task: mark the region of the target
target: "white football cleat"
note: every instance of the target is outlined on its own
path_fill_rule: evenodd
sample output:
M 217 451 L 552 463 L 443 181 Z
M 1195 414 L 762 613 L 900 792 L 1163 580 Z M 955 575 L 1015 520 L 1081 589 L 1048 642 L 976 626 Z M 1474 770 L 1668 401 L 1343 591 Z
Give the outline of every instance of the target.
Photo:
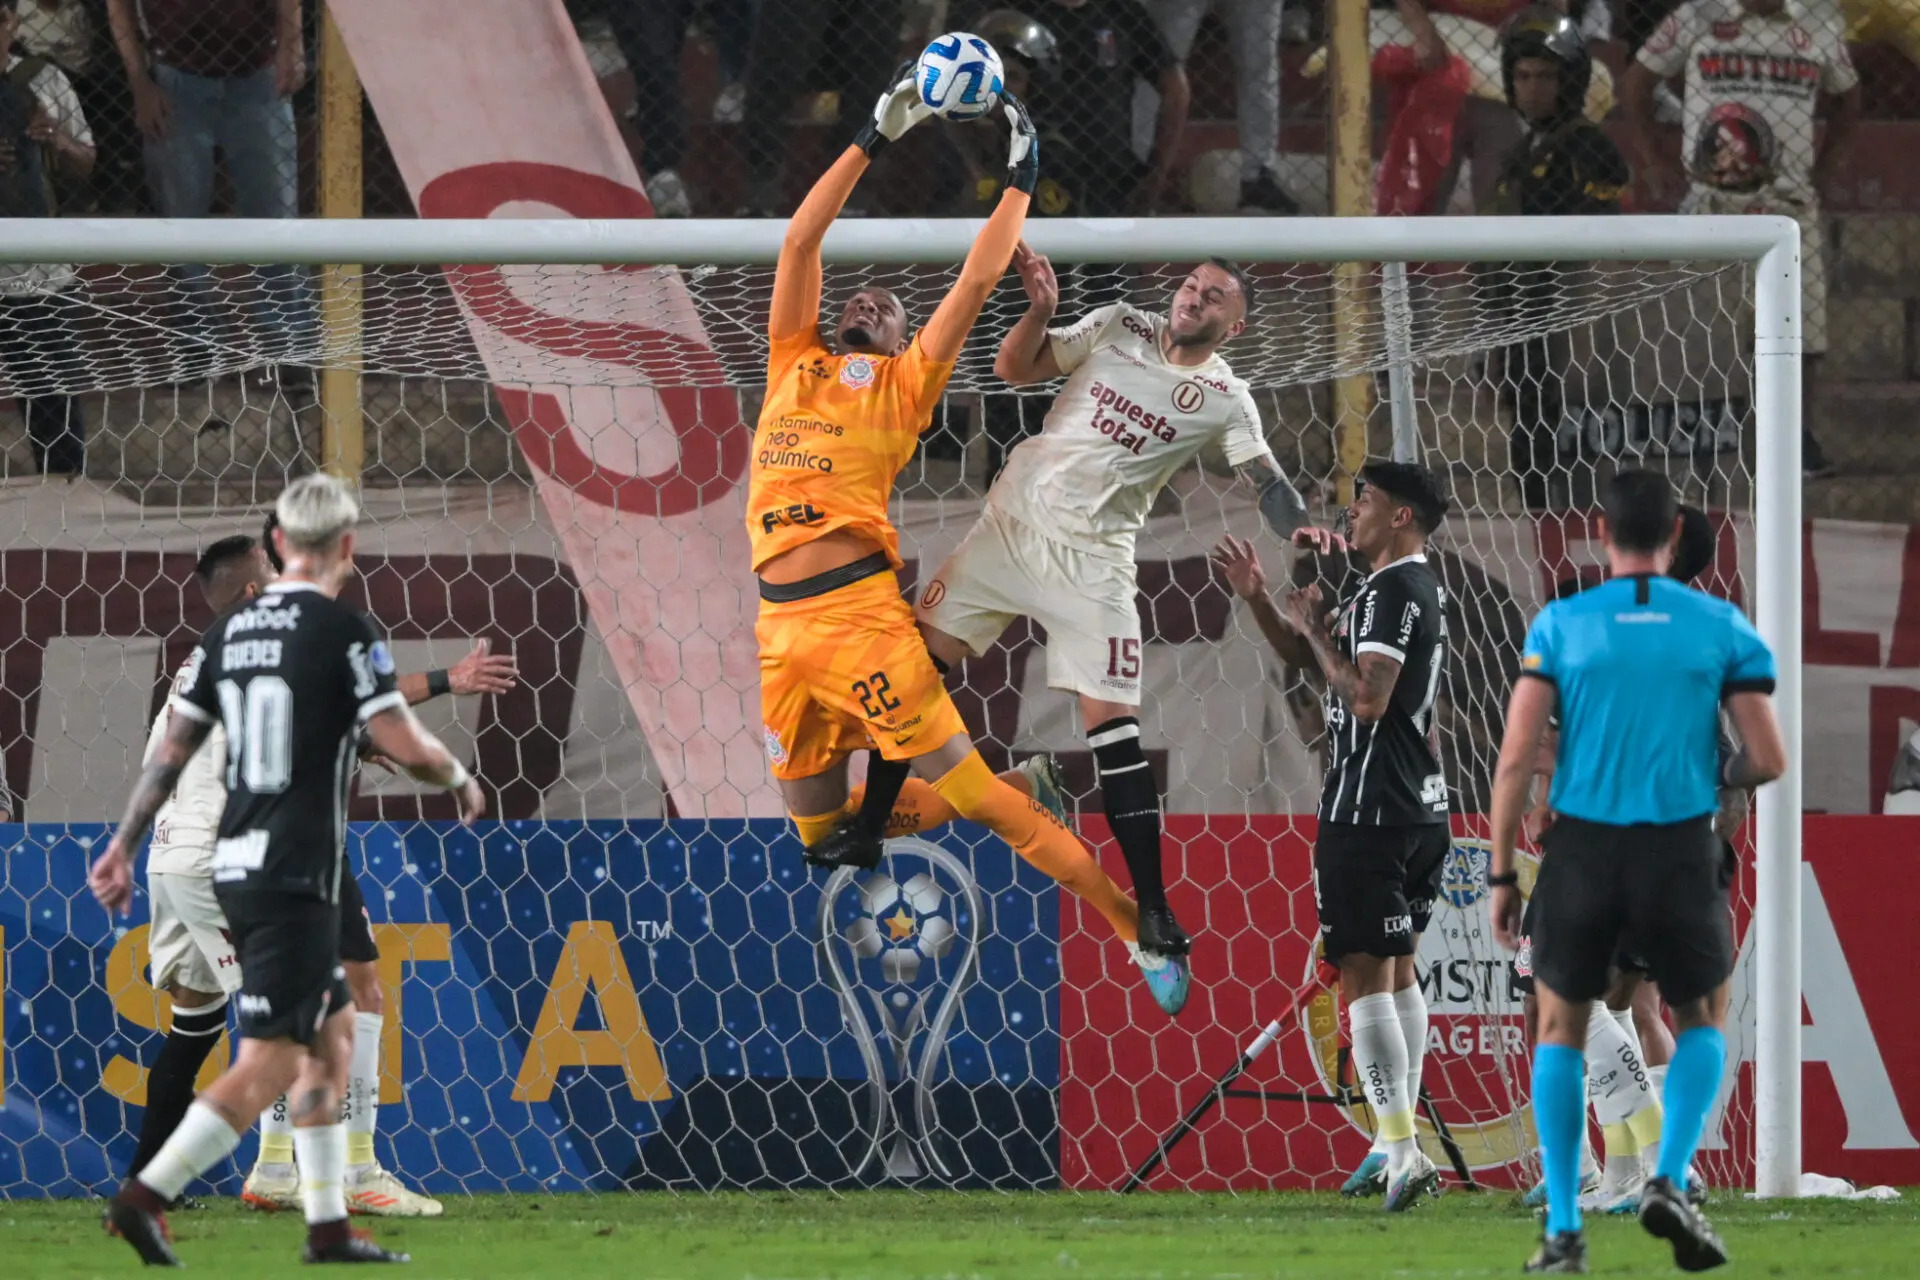
M 1389 1170 L 1385 1198 L 1385 1211 L 1392 1213 L 1404 1212 L 1418 1203 L 1425 1196 L 1437 1196 L 1441 1193 L 1440 1184 L 1441 1175 L 1436 1165 L 1423 1151 L 1416 1150 L 1412 1158 L 1398 1171 Z
M 349 1214 L 386 1217 L 425 1218 L 442 1216 L 445 1207 L 440 1201 L 408 1189 L 390 1172 L 376 1164 L 361 1171 L 350 1171 L 345 1184 Z
M 266 1212 L 301 1209 L 300 1182 L 297 1165 L 287 1164 L 256 1164 L 243 1184 L 241 1200 L 247 1207 Z

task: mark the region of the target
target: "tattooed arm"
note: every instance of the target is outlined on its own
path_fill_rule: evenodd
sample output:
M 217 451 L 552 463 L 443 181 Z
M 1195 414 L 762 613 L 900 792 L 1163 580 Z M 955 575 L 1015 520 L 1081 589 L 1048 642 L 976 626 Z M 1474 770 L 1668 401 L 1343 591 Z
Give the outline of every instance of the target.
M 1326 615 L 1320 607 L 1321 593 L 1316 585 L 1287 594 L 1287 620 L 1306 640 L 1330 688 L 1363 722 L 1377 722 L 1386 712 L 1403 662 L 1380 652 L 1362 652 L 1356 662 L 1345 657 L 1336 645 Z
M 1269 528 L 1282 540 L 1291 539 L 1297 531 L 1308 526 L 1308 509 L 1303 499 L 1282 471 L 1271 454 L 1262 453 L 1234 467 L 1237 477 L 1251 487 L 1258 495 L 1260 511 Z
M 172 794 L 182 770 L 211 731 L 213 721 L 181 712 L 176 704 L 163 739 L 137 781 L 118 829 L 89 874 L 89 884 L 96 898 L 110 912 L 125 912 L 132 898 L 132 862 L 156 815 Z

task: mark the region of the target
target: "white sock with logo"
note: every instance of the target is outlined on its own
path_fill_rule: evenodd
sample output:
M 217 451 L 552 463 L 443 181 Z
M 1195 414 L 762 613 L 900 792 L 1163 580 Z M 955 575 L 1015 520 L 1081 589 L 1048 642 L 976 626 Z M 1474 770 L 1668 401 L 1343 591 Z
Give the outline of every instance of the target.
M 264 1176 L 288 1177 L 292 1175 L 295 1156 L 288 1101 L 284 1093 L 274 1101 L 260 1117 L 259 1126 L 261 1136 L 255 1170 Z
M 1585 1053 L 1590 1101 L 1605 1138 L 1606 1156 L 1600 1194 L 1611 1198 L 1632 1191 L 1639 1185 L 1645 1163 L 1644 1145 L 1650 1140 L 1657 1156 L 1661 1117 L 1629 1021 L 1623 1024 L 1603 1002 L 1595 1001 L 1591 1008 Z
M 343 1120 L 346 1130 L 348 1178 L 357 1179 L 366 1176 L 377 1168 L 372 1141 L 377 1125 L 381 1042 L 383 1025 L 383 1015 L 358 1011 L 355 1015 L 354 1044 L 350 1065 L 347 1091 L 343 1103 Z
M 1353 1000 L 1348 1011 L 1356 1085 L 1374 1113 L 1377 1127 L 1393 1170 L 1401 1169 L 1416 1153 L 1413 1112 L 1405 1091 L 1408 1074 L 1407 1048 L 1393 994 L 1383 992 Z

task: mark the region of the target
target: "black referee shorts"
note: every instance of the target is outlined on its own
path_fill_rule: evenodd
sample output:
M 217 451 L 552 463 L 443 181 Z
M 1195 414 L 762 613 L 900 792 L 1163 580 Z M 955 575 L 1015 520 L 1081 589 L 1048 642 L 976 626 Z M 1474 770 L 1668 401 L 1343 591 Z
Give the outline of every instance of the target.
M 313 898 L 282 893 L 231 891 L 218 893 L 240 963 L 242 982 L 237 1001 L 240 1035 L 259 1040 L 291 1040 L 311 1048 L 327 1018 L 352 1003 L 337 954 L 340 929 L 339 906 Z
M 340 925 L 338 948 L 339 958 L 344 961 L 370 963 L 378 960 L 378 950 L 372 934 L 370 918 L 360 886 L 350 867 L 343 869 L 339 893 Z
M 1314 849 L 1314 886 L 1325 958 L 1332 963 L 1351 953 L 1384 958 L 1414 955 L 1416 937 L 1428 927 L 1452 840 L 1446 824 L 1375 826 L 1321 822 Z
M 1623 954 L 1641 962 L 1669 1005 L 1706 997 L 1730 976 L 1735 956 L 1729 896 L 1733 867 L 1707 816 L 1676 824 L 1606 825 L 1562 816 L 1545 832 L 1543 861 L 1532 899 L 1531 955 L 1533 975 L 1554 993 L 1575 1003 L 1603 996 Z

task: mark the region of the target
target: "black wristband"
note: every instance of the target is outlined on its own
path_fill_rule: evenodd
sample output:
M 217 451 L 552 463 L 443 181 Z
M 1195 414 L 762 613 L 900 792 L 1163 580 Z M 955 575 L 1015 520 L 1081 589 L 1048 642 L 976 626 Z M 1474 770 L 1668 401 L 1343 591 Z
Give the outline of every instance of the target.
M 427 680 L 429 697 L 439 697 L 452 692 L 449 669 L 432 669 L 427 674 Z
M 1503 887 L 1517 887 L 1518 881 L 1518 875 L 1517 870 L 1499 874 L 1488 873 L 1487 883 L 1490 888 Z

